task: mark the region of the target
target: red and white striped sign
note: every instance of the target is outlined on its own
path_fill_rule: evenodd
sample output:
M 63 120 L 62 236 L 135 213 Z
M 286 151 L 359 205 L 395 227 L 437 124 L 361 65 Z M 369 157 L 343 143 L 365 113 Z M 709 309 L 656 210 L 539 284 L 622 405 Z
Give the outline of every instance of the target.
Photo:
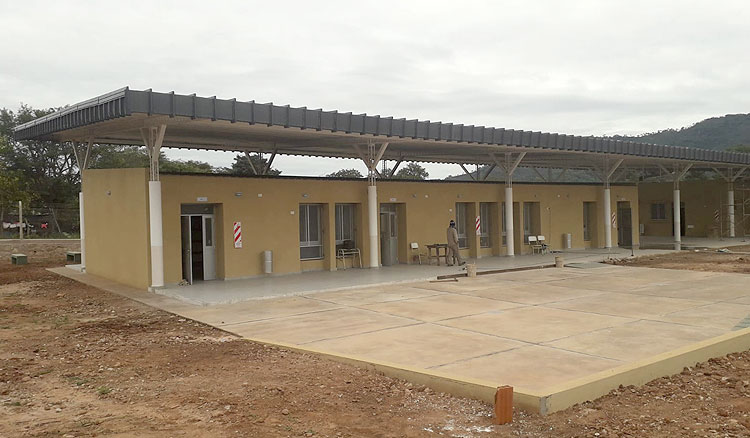
M 475 225 L 476 223 L 476 235 L 480 235 L 481 233 L 480 229 L 481 227 L 481 223 L 480 216 L 476 216 Z
M 611 223 L 613 228 L 617 228 L 617 217 L 615 212 L 612 212 L 611 215 Z
M 241 222 L 234 222 L 234 227 L 233 225 L 234 233 L 234 248 L 242 248 Z

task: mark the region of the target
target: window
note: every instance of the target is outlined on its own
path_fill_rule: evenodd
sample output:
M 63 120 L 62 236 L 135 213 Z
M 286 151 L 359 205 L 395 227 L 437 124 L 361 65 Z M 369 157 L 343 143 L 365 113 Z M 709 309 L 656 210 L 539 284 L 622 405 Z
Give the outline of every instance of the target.
M 460 249 L 468 248 L 468 240 L 466 232 L 466 203 L 456 203 L 456 225 L 459 243 L 458 244 Z
M 505 202 L 502 202 L 501 206 L 502 212 L 501 211 L 502 221 L 502 245 L 507 245 L 507 241 L 506 222 L 506 206 Z
M 591 241 L 591 237 L 592 227 L 591 221 L 593 216 L 594 206 L 594 202 L 583 202 L 583 237 L 584 241 Z
M 490 234 L 491 226 L 491 203 L 479 203 L 480 215 L 480 248 L 487 248 L 491 247 L 491 238 Z
M 320 219 L 320 206 L 313 204 L 300 204 L 299 215 L 300 227 L 300 259 L 304 260 L 309 259 L 319 259 L 323 257 L 321 240 Z
M 651 203 L 651 220 L 666 220 L 666 203 Z
M 355 204 L 336 204 L 335 209 L 335 233 L 336 245 L 343 245 L 346 243 L 350 244 L 353 249 L 354 246 L 355 237 L 354 228 L 354 220 Z

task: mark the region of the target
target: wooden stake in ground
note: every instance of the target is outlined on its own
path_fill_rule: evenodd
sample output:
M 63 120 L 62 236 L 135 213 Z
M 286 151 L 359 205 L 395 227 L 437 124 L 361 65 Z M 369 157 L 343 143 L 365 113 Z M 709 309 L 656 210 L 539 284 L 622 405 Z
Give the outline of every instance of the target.
M 497 388 L 494 407 L 495 417 L 495 423 L 499 425 L 506 424 L 512 422 L 513 410 L 513 387 L 505 385 Z

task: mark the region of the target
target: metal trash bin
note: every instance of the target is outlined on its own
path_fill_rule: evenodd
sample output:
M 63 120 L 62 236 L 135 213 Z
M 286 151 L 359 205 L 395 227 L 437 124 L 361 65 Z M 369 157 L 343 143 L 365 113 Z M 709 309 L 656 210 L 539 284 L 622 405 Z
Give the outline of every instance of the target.
M 265 250 L 263 254 L 264 262 L 264 273 L 269 274 L 271 274 L 273 271 L 272 250 Z
M 564 247 L 566 249 L 572 249 L 572 233 L 565 233 L 564 235 L 563 233 Z

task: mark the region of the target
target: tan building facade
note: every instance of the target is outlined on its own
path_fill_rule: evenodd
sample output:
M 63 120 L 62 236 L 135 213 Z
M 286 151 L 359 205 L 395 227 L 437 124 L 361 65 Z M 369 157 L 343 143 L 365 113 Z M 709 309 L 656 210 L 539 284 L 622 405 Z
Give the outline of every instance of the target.
M 729 204 L 727 195 L 730 185 L 723 180 L 692 180 L 680 182 L 681 200 L 681 235 L 689 237 L 710 237 L 729 236 Z M 647 236 L 673 236 L 674 224 L 673 184 L 668 182 L 639 183 L 639 206 L 641 233 Z M 741 236 L 746 235 L 748 223 L 744 216 L 750 212 L 744 207 L 750 200 L 746 182 L 738 182 L 732 185 L 734 202 L 733 207 L 736 235 Z
M 359 249 L 363 266 L 369 266 L 369 251 L 367 203 L 367 181 L 296 177 L 238 177 L 218 175 L 165 175 L 161 175 L 165 284 L 175 284 L 185 280 L 188 267 L 194 271 L 195 279 L 238 279 L 265 275 L 264 251 L 272 251 L 272 275 L 341 268 L 343 263 L 358 265 L 358 259 L 336 260 L 337 248 Z M 412 263 L 417 252 L 425 252 L 425 245 L 445 242 L 445 230 L 451 218 L 457 220 L 463 256 L 471 258 L 505 255 L 503 218 L 504 184 L 495 182 L 401 181 L 379 180 L 378 184 L 380 265 Z M 630 185 L 612 186 L 611 204 L 614 220 L 604 223 L 601 185 L 545 184 L 515 183 L 514 188 L 514 239 L 516 255 L 531 252 L 526 236 L 543 235 L 552 250 L 566 247 L 566 235 L 571 234 L 571 248 L 604 247 L 605 226 L 612 226 L 614 244 L 638 243 L 639 200 L 637 187 Z M 108 169 L 85 171 L 83 191 L 86 205 L 88 272 L 144 289 L 149 286 L 150 271 L 148 225 L 148 169 Z M 241 226 L 241 247 L 235 247 L 235 222 Z M 630 221 L 621 223 L 625 208 Z M 477 215 L 480 220 L 480 231 L 476 231 Z

